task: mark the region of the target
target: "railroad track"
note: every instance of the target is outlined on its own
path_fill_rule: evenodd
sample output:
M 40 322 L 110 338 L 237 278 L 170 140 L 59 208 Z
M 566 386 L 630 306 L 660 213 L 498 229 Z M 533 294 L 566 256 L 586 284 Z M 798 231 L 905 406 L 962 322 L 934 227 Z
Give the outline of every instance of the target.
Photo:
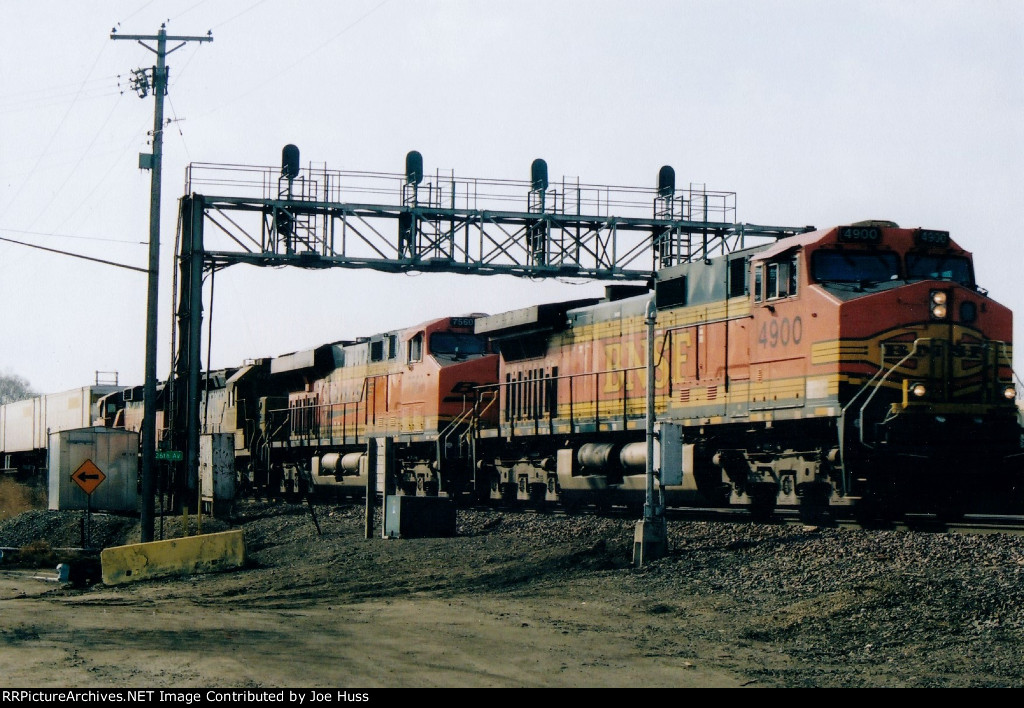
M 746 508 L 670 508 L 665 510 L 666 521 L 701 521 L 719 523 L 748 524 L 782 524 L 814 528 L 825 527 L 878 530 L 892 530 L 934 533 L 984 534 L 999 533 L 1024 536 L 1024 515 L 969 514 L 959 521 L 944 521 L 927 514 L 908 514 L 898 519 L 884 523 L 863 523 L 851 517 L 841 517 L 820 526 L 809 525 L 801 519 L 796 509 L 777 509 L 770 518 L 763 520 L 752 517 Z M 483 507 L 473 507 L 482 510 L 499 510 L 506 513 L 543 514 L 568 515 L 597 514 L 622 518 L 641 518 L 642 510 L 619 507 L 603 510 L 588 508 L 569 512 L 559 507 L 540 510 L 524 507 Z
M 776 509 L 768 519 L 759 519 L 752 516 L 748 509 L 742 507 L 688 508 L 667 508 L 664 512 L 667 522 L 694 521 L 740 524 L 779 524 L 817 528 L 842 528 L 868 530 L 893 530 L 932 533 L 986 534 L 999 533 L 1024 536 L 1024 515 L 994 514 L 985 513 L 967 514 L 959 521 L 943 521 L 930 514 L 907 514 L 893 521 L 864 523 L 851 516 L 839 516 L 826 523 L 812 525 L 802 520 L 797 509 Z M 528 515 L 575 516 L 599 515 L 616 518 L 640 520 L 644 511 L 639 508 L 617 506 L 601 509 L 594 507 L 581 507 L 569 510 L 559 505 L 537 506 L 509 504 L 472 504 L 458 508 L 476 511 Z M 364 501 L 350 500 L 346 502 L 362 506 Z M 327 501 L 322 499 L 314 502 L 319 505 Z
M 985 534 L 1000 533 L 1015 535 L 1024 535 L 1024 516 L 1014 515 L 968 514 L 958 521 L 946 521 L 927 514 L 907 514 L 900 518 L 885 522 L 876 522 L 865 523 L 853 518 L 838 518 L 828 525 L 841 528 L 877 530 L 892 530 L 927 533 Z M 806 525 L 799 517 L 798 511 L 778 511 L 772 520 L 766 523 L 784 523 L 792 525 Z

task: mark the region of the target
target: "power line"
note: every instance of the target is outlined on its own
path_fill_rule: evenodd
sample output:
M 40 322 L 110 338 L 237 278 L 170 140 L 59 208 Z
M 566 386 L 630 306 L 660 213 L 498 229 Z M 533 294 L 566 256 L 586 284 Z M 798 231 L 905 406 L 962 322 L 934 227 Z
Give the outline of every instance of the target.
M 0 241 L 12 243 L 62 255 L 64 255 L 91 261 L 144 273 L 148 273 L 147 269 L 97 258 L 37 245 L 3 237 L 0 237 Z
M 92 236 L 83 236 L 71 234 L 64 234 L 52 232 L 33 231 L 9 228 L 4 228 L 5 231 L 24 235 L 41 236 L 79 240 L 103 242 L 134 246 L 141 245 L 146 245 L 146 241 L 126 241 L 122 239 L 108 238 Z

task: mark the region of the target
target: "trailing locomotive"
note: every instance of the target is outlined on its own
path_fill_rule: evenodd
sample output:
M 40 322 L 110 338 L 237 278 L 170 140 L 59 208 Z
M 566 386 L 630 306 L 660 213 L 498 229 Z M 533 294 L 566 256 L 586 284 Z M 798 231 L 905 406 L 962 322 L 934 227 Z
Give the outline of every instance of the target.
M 742 505 L 763 516 L 778 506 L 800 507 L 810 519 L 831 507 L 853 507 L 860 515 L 884 517 L 917 510 L 956 518 L 982 495 L 1006 495 L 1017 486 L 1022 447 L 1011 360 L 1012 314 L 975 283 L 971 256 L 942 231 L 900 228 L 892 222 L 867 222 L 812 232 L 658 272 L 654 293 L 576 307 L 537 309 L 477 320 L 477 331 L 488 333 L 500 346 L 500 419 L 497 428 L 480 432 L 492 441 L 482 446 L 496 497 L 572 501 L 641 500 L 645 484 L 646 366 L 654 367 L 654 406 L 659 428 L 661 478 L 682 480 L 661 490 L 665 504 Z M 649 356 L 644 331 L 654 325 L 654 346 Z
M 475 423 L 491 423 L 495 415 L 474 405 L 477 388 L 495 381 L 497 357 L 489 351 L 487 340 L 472 331 L 476 315 L 436 319 L 413 327 L 349 341 L 339 341 L 309 350 L 256 361 L 240 368 L 219 373 L 209 386 L 200 415 L 205 433 L 233 433 L 235 441 L 235 457 L 242 488 L 269 495 L 315 491 L 352 496 L 364 495 L 367 481 L 367 441 L 387 438 L 394 442 L 396 492 L 407 494 L 461 496 L 472 481 L 470 428 Z

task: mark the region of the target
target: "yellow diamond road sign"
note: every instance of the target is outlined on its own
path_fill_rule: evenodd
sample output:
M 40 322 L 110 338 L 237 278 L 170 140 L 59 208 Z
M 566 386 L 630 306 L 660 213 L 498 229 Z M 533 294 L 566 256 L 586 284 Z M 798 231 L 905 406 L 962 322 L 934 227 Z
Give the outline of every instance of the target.
M 76 482 L 87 495 L 91 495 L 96 488 L 103 482 L 106 476 L 92 461 L 87 459 L 71 476 L 72 480 Z

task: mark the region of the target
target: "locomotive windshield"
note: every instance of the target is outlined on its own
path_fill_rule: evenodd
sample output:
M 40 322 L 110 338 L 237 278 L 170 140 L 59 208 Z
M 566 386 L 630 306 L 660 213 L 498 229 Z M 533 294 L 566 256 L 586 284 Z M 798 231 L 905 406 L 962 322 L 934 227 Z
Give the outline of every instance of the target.
M 487 353 L 487 344 L 486 339 L 476 335 L 448 332 L 434 332 L 430 338 L 430 353 L 434 355 L 464 357 L 483 354 Z
M 970 260 L 962 256 L 907 254 L 907 279 L 929 279 L 948 280 L 969 286 L 973 285 Z
M 817 282 L 837 282 L 852 283 L 881 282 L 898 279 L 900 270 L 899 256 L 890 252 L 855 252 L 832 250 L 820 250 L 813 253 L 812 276 Z

